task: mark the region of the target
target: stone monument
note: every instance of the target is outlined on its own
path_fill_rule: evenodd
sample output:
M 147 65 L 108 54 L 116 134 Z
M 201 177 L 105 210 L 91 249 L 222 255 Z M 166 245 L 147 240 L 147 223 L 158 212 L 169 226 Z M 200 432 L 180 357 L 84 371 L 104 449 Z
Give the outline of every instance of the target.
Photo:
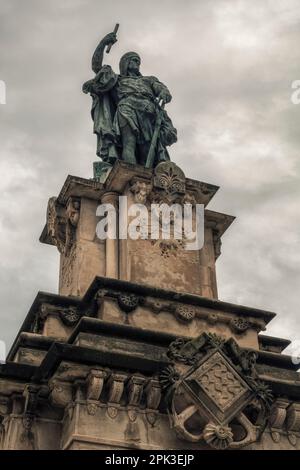
M 97 154 L 102 160 L 94 165 L 94 179 L 68 176 L 58 196 L 48 200 L 47 221 L 39 241 L 57 247 L 60 253 L 59 294 L 38 293 L 27 315 L 8 356 L 6 364 L 0 366 L 0 448 L 5 449 L 50 449 L 54 450 L 95 449 L 190 449 L 300 449 L 300 376 L 290 356 L 281 353 L 291 342 L 262 334 L 275 313 L 220 301 L 217 295 L 216 262 L 221 253 L 221 238 L 235 218 L 206 208 L 219 187 L 191 179 L 170 159 L 167 147 L 176 141 L 176 131 L 165 109 L 172 96 L 166 87 L 154 77 L 145 77 L 139 72 L 140 58 L 135 52 L 121 57 L 119 76 L 102 62 L 105 48 L 116 42 L 116 29 L 100 42 L 92 61 L 95 77 L 83 85 L 83 91 L 92 95 L 94 128 L 97 138 Z M 204 244 L 198 249 L 186 250 L 186 239 L 178 237 L 152 239 L 146 236 L 135 239 L 120 236 L 131 220 L 121 220 L 120 198 L 126 198 L 128 211 L 137 203 L 150 212 L 153 204 L 173 204 L 191 207 L 194 222 L 196 205 L 204 206 Z M 119 229 L 115 237 L 99 238 L 96 233 L 99 220 L 98 208 L 102 203 L 114 209 Z

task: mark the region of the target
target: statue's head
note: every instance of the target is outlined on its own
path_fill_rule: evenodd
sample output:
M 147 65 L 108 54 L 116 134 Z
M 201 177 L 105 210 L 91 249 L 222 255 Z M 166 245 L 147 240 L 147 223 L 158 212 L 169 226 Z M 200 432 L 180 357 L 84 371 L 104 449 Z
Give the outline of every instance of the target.
M 120 60 L 119 66 L 120 70 L 120 74 L 124 76 L 131 75 L 140 75 L 140 71 L 139 70 L 141 61 L 140 57 L 137 53 L 133 52 L 128 52 L 123 55 Z

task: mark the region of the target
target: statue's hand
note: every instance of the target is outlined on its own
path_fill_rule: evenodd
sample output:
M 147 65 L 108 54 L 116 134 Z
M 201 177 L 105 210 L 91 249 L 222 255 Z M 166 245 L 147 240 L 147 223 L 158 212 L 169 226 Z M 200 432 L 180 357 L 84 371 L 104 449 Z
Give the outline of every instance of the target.
M 116 33 L 112 32 L 111 32 L 104 37 L 101 42 L 104 46 L 109 46 L 107 45 L 113 44 L 118 41 L 117 40 Z
M 159 93 L 158 100 L 159 104 L 165 104 L 169 103 L 172 99 L 172 97 L 170 93 L 166 90 L 161 90 L 160 95 Z

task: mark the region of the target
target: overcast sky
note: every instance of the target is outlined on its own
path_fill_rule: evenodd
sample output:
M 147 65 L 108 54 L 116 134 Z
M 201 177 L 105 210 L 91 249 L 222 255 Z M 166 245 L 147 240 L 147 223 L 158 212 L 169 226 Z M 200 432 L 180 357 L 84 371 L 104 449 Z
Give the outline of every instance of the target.
M 184 171 L 186 176 L 219 185 L 220 189 L 208 208 L 234 215 L 238 218 L 224 236 L 222 254 L 217 263 L 220 300 L 276 311 L 278 315 L 268 328 L 269 334 L 300 340 L 299 312 L 300 270 L 300 158 L 300 106 L 291 103 L 291 83 L 300 77 L 300 0 L 134 0 L 0 0 L 0 79 L 5 81 L 7 88 L 7 105 L 0 105 L 0 166 L 1 188 L 0 211 L 0 286 L 1 308 L 0 338 L 6 341 L 9 347 L 39 290 L 57 292 L 59 259 L 55 247 L 40 244 L 38 239 L 44 225 L 48 197 L 58 194 L 68 174 L 91 178 L 96 144 L 90 117 L 90 98 L 81 92 L 82 83 L 93 76 L 90 67 L 91 56 L 100 38 L 112 30 L 116 22 L 120 22 L 119 39 L 105 60 L 116 69 L 120 56 L 128 50 L 136 50 L 142 57 L 141 73 L 156 76 L 168 86 L 174 98 L 167 109 L 178 131 L 179 140 L 170 150 L 171 157 Z

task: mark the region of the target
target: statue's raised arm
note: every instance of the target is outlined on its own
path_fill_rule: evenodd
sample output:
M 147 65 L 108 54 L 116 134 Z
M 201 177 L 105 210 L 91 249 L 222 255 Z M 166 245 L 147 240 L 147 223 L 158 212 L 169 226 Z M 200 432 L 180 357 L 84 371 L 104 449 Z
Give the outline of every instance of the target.
M 96 49 L 92 58 L 92 69 L 96 75 L 102 67 L 104 51 L 106 46 L 110 46 L 114 44 L 117 40 L 116 33 L 112 32 L 103 37 Z

